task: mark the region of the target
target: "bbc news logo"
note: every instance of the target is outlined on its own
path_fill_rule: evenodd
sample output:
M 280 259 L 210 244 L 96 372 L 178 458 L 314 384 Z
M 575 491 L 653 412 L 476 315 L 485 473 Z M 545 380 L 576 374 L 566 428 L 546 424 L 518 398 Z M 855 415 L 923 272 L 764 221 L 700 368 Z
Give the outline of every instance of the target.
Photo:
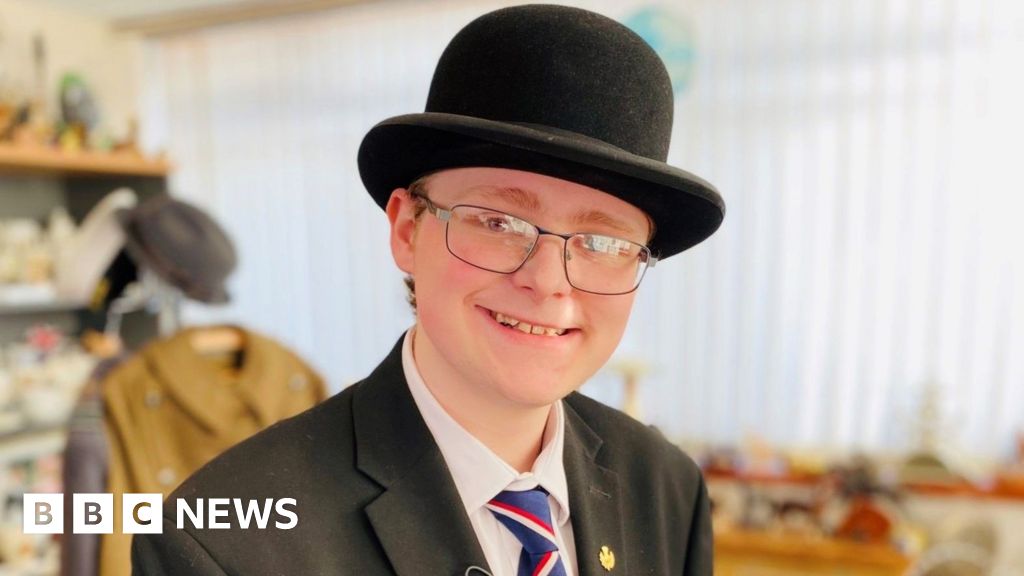
M 298 516 L 294 509 L 298 502 L 293 498 L 253 500 L 234 498 L 195 499 L 191 504 L 185 499 L 179 497 L 176 501 L 176 528 L 180 530 L 189 525 L 194 529 L 267 529 L 271 527 L 283 530 L 294 529 L 298 522 Z M 156 493 L 124 493 L 121 502 L 121 532 L 127 534 L 161 534 L 163 530 L 163 495 Z M 114 495 L 101 493 L 85 494 L 72 494 L 72 532 L 76 534 L 113 534 Z M 25 534 L 62 534 L 64 530 L 64 495 L 59 493 L 41 494 L 24 494 L 23 507 L 23 530 Z M 235 523 L 230 522 L 233 511 Z

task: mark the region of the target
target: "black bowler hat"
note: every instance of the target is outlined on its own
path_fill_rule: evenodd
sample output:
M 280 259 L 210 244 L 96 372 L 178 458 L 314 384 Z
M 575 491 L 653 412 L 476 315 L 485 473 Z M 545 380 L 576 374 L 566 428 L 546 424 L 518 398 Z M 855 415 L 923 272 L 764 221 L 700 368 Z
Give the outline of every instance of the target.
M 192 205 L 165 195 L 155 195 L 133 209 L 120 212 L 119 216 L 126 235 L 126 250 L 137 263 L 154 271 L 161 279 L 180 290 L 189 298 L 203 303 L 219 304 L 229 302 L 229 297 L 225 285 L 226 280 L 237 264 L 236 251 L 230 238 L 220 225 L 204 211 Z
M 362 180 L 377 204 L 384 208 L 394 188 L 406 187 L 418 177 L 439 169 L 475 166 L 511 168 L 549 175 L 602 190 L 637 206 L 653 219 L 656 232 L 649 245 L 662 259 L 692 247 L 710 236 L 721 224 L 725 210 L 724 201 L 713 186 L 697 176 L 666 164 L 673 119 L 673 93 L 667 69 L 652 48 L 626 26 L 601 15 L 581 9 L 551 5 L 526 5 L 497 10 L 477 18 L 458 33 L 443 52 L 432 79 L 425 112 L 392 117 L 377 124 L 364 137 L 357 157 Z

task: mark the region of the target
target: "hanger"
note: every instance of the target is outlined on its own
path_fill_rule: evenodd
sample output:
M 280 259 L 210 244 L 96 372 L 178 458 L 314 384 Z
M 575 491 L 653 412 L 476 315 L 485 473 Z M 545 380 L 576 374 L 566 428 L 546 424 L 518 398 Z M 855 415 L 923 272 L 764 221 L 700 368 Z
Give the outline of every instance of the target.
M 194 351 L 220 370 L 231 380 L 235 380 L 240 376 L 242 367 L 245 362 L 245 333 L 239 328 L 233 326 L 221 325 L 192 328 L 189 332 L 189 343 Z
M 242 351 L 245 337 L 241 329 L 231 326 L 211 326 L 195 328 L 190 336 L 190 343 L 194 350 L 202 355 L 213 356 L 229 354 L 236 354 Z

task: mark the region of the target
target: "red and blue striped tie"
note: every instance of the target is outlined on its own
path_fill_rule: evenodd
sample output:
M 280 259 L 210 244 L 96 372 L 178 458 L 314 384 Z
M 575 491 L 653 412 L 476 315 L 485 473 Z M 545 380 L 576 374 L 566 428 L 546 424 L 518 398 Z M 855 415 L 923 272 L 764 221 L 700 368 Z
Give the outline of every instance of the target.
M 503 491 L 488 503 L 487 507 L 495 516 L 523 545 L 517 576 L 566 576 L 566 572 L 559 553 L 552 524 L 547 492 L 539 487 L 531 490 L 521 491 Z

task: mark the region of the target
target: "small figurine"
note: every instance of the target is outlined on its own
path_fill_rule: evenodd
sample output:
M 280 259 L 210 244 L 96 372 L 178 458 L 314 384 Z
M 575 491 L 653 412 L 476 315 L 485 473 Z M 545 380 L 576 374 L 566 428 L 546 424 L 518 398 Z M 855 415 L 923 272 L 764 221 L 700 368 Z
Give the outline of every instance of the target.
M 65 126 L 61 133 L 60 138 L 61 147 L 66 150 L 81 148 L 88 140 L 89 132 L 94 129 L 99 119 L 99 113 L 93 95 L 81 77 L 74 73 L 66 73 L 61 80 L 60 95 L 61 112 Z

